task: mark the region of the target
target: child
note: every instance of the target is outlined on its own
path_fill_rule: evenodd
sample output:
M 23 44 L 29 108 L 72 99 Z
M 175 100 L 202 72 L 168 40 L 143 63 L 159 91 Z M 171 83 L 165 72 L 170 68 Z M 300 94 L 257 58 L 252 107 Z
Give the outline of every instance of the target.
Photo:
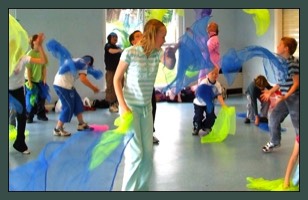
M 131 45 L 135 45 L 142 39 L 142 35 L 141 31 L 137 30 L 135 31 L 131 34 L 130 33 L 129 40 Z M 152 104 L 152 108 L 153 124 L 154 124 L 156 112 L 156 101 L 155 92 L 155 88 L 153 88 L 152 98 L 151 102 Z M 156 138 L 153 134 L 153 142 L 154 144 L 158 144 L 159 142 L 158 138 Z M 153 126 L 153 132 L 155 132 L 155 128 Z
M 39 58 L 35 58 L 27 55 L 25 55 L 20 58 L 18 63 L 13 73 L 9 78 L 9 94 L 19 101 L 23 108 L 22 113 L 16 113 L 17 123 L 17 136 L 13 146 L 16 150 L 24 154 L 30 154 L 30 152 L 25 142 L 25 138 L 26 116 L 26 109 L 25 100 L 24 87 L 25 81 L 24 76 L 26 63 L 30 63 L 43 64 L 47 63 L 47 58 L 44 50 L 42 46 L 42 45 L 44 38 L 44 34 L 39 32 L 37 40 L 36 39 L 33 43 L 38 46 L 38 51 L 40 52 L 40 56 Z M 10 45 L 15 42 L 16 41 L 10 41 Z
M 216 117 L 215 113 L 214 106 L 213 106 L 212 110 L 208 111 L 206 103 L 202 100 L 197 97 L 196 97 L 193 102 L 194 106 L 193 129 L 193 135 L 197 135 L 200 134 L 200 136 L 204 136 L 210 133 L 211 129 L 214 124 Z M 219 70 L 217 66 L 216 65 L 212 71 L 208 73 L 207 77 L 202 80 L 199 84 L 199 86 L 203 84 L 206 84 L 213 87 L 212 88 L 214 94 L 214 98 L 218 97 L 217 98 L 221 106 L 226 106 L 222 96 L 222 88 L 221 84 L 217 81 L 217 79 L 219 75 Z M 202 128 L 203 131 L 199 133 L 199 132 Z M 204 112 L 206 116 L 204 120 Z M 211 100 L 214 101 L 214 99 Z
M 129 41 L 132 46 L 137 44 L 142 38 L 142 34 L 143 35 L 141 31 L 137 30 L 134 31 L 134 32 L 129 35 Z
M 148 190 L 148 182 L 152 172 L 153 166 L 153 123 L 151 98 L 160 60 L 165 61 L 164 64 L 173 67 L 174 65 L 173 59 L 164 58 L 161 47 L 165 42 L 165 37 L 167 33 L 167 30 L 164 24 L 160 21 L 155 19 L 150 19 L 145 25 L 142 39 L 140 41 L 137 45 L 127 48 L 122 53 L 118 67 L 114 77 L 114 84 L 115 90 L 119 104 L 121 113 L 131 112 L 133 113 L 134 135 L 126 147 L 124 154 L 125 158 L 124 175 L 123 179 L 122 190 Z M 124 86 L 122 90 L 122 80 L 125 76 Z M 168 65 L 169 61 L 173 66 Z
M 207 25 L 206 29 L 208 37 L 207 44 L 208 51 L 210 58 L 211 62 L 220 70 L 220 43 L 218 35 L 219 33 L 219 28 L 217 23 L 215 22 L 211 22 Z M 205 69 L 201 69 L 198 76 L 198 83 L 192 86 L 192 90 L 195 91 L 196 87 L 198 87 L 198 85 L 206 76 L 207 70 Z M 193 33 L 191 29 L 190 28 L 186 29 L 192 33 Z
M 92 89 L 94 93 L 98 93 L 99 89 L 88 80 L 87 75 L 87 69 L 93 65 L 94 60 L 92 56 L 86 55 L 81 58 L 77 58 L 73 59 L 75 63 L 83 64 L 85 66 L 80 70 L 78 70 L 76 77 L 69 71 L 61 75 L 58 71 L 54 79 L 54 88 L 62 104 L 62 110 L 60 114 L 59 119 L 56 126 L 53 131 L 53 134 L 57 136 L 69 136 L 72 134 L 66 131 L 65 131 L 63 126 L 65 122 L 70 122 L 74 113 L 75 117 L 76 116 L 79 123 L 76 130 L 81 131 L 91 128 L 84 122 L 82 113 L 83 111 L 83 103 L 81 99 L 74 86 L 74 82 L 79 78 L 83 84 Z
M 218 24 L 215 22 L 210 22 L 207 27 L 208 39 L 207 44 L 208 52 L 209 50 L 210 59 L 214 65 L 215 65 L 220 69 L 219 63 L 220 61 L 220 44 L 218 35 L 219 33 Z M 199 83 L 206 75 L 206 70 L 201 70 L 199 74 Z
M 31 90 L 34 87 L 38 88 L 38 93 L 35 102 L 36 102 L 34 106 L 32 108 L 30 112 L 27 112 L 27 123 L 33 123 L 33 119 L 35 114 L 37 114 L 37 119 L 40 120 L 44 121 L 48 121 L 48 119 L 46 115 L 45 102 L 45 98 L 42 98 L 42 91 L 41 87 L 39 87 L 40 82 L 43 82 L 43 84 L 46 84 L 47 72 L 46 65 L 44 64 L 36 64 L 30 63 L 26 65 L 26 71 L 25 75 L 26 83 L 27 81 Z M 39 35 L 35 34 L 31 37 L 30 44 L 31 46 L 31 50 L 26 54 L 31 56 L 32 57 L 36 57 L 36 58 L 40 57 L 40 53 L 37 46 L 34 42 L 38 37 L 38 36 Z M 26 97 L 28 92 L 30 91 L 26 90 Z
M 246 90 L 246 94 L 248 102 L 247 105 L 247 113 L 246 118 L 244 122 L 246 123 L 250 123 L 250 120 L 254 121 L 255 125 L 258 126 L 260 122 L 268 122 L 267 117 L 270 104 L 270 101 L 263 101 L 260 99 L 261 95 L 265 88 L 266 89 L 271 89 L 272 87 L 268 82 L 266 78 L 262 75 L 259 75 L 250 83 Z M 258 112 L 258 110 L 257 99 L 260 101 L 261 105 L 261 110 L 260 108 L 261 113 L 259 117 Z
M 269 123 L 270 131 L 270 140 L 267 144 L 262 147 L 263 152 L 271 152 L 275 148 L 280 146 L 281 138 L 281 124 L 289 113 L 296 135 L 299 135 L 299 60 L 292 55 L 296 50 L 297 46 L 297 42 L 294 38 L 288 37 L 282 37 L 277 47 L 277 54 L 285 59 L 287 63 L 288 67 L 288 77 L 273 87 L 272 89 L 264 91 L 264 92 L 261 96 L 261 100 L 268 101 L 271 95 L 279 89 L 282 94 L 278 99 L 275 106 L 272 111 L 270 115 Z M 279 77 L 280 79 L 284 79 L 284 77 Z

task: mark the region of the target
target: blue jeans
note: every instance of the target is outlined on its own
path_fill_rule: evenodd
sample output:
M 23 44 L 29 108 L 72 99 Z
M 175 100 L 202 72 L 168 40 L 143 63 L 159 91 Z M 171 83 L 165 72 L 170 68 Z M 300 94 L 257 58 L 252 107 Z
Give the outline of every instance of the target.
M 250 95 L 246 95 L 247 99 L 247 112 L 246 117 L 251 120 L 254 121 L 255 121 L 255 116 L 258 115 L 258 111 L 256 114 L 255 112 L 253 108 L 254 108 L 252 100 Z M 268 101 L 260 101 L 260 107 L 261 105 L 259 117 L 263 117 L 268 118 L 268 111 L 270 106 L 270 102 Z
M 289 113 L 294 128 L 295 130 L 296 135 L 299 135 L 299 91 L 297 91 L 290 96 L 285 100 L 277 104 L 270 115 L 269 125 L 270 129 L 270 141 L 275 145 L 279 145 L 281 140 L 281 124 L 288 115 Z

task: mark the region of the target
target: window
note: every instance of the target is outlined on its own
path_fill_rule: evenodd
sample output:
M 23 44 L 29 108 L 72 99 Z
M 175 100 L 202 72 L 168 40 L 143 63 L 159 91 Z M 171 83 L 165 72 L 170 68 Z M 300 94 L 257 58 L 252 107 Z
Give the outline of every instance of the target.
M 283 9 L 282 12 L 282 24 L 283 36 L 288 36 L 293 37 L 297 40 L 298 44 L 298 46 L 296 51 L 294 54 L 295 57 L 299 57 L 299 9 Z
M 165 45 L 173 44 L 177 42 L 179 37 L 179 29 L 178 31 L 179 23 L 179 15 L 176 14 L 176 9 L 107 9 L 106 16 L 106 36 L 111 32 L 116 32 L 118 35 L 118 44 L 124 48 L 130 46 L 128 39 L 129 34 L 136 30 L 144 31 L 143 29 L 145 22 L 152 18 L 162 18 L 162 22 L 166 25 L 168 33 L 166 37 L 166 41 Z
M 160 19 L 165 24 L 167 28 L 167 32 L 166 41 L 163 47 L 164 48 L 170 45 L 174 45 L 178 42 L 180 33 L 183 32 L 178 28 L 183 26 L 180 25 L 183 16 L 178 14 L 177 9 L 106 9 L 106 36 L 111 32 L 117 33 L 118 37 L 118 44 L 121 48 L 125 48 L 130 46 L 129 40 L 129 36 L 133 31 L 138 30 L 143 31 L 144 24 L 150 19 L 155 18 Z M 176 70 L 169 70 L 164 67 L 163 64 L 160 64 L 155 85 L 155 87 L 162 87 L 166 85 L 173 80 L 176 74 Z
M 138 9 L 107 9 L 106 16 L 106 35 L 107 35 L 112 32 L 113 32 L 117 33 L 118 37 L 118 45 L 122 47 L 120 48 L 125 48 L 130 46 L 129 39 L 128 41 L 129 34 L 133 32 L 135 30 L 144 30 L 142 29 L 143 21 L 143 14 L 142 10 Z

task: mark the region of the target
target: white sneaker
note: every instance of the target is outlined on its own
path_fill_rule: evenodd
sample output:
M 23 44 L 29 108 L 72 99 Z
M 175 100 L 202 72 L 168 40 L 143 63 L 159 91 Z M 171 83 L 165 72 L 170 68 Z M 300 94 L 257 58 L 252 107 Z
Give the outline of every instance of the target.
M 30 152 L 28 149 L 24 151 L 21 153 L 26 155 L 30 154 Z
M 266 153 L 271 152 L 272 152 L 274 148 L 280 147 L 280 144 L 278 144 L 276 145 L 271 142 L 268 142 L 267 144 L 262 147 L 262 151 Z
M 211 131 L 213 129 L 207 128 L 205 130 L 201 129 L 198 134 L 199 134 L 200 138 L 201 137 L 208 135 Z

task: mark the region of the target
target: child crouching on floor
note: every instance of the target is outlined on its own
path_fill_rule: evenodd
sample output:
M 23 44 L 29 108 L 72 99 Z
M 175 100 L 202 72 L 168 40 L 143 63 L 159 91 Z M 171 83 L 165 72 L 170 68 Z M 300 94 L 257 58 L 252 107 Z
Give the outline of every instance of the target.
M 194 106 L 193 128 L 193 135 L 197 135 L 204 136 L 210 133 L 213 126 L 215 122 L 216 117 L 215 112 L 215 106 L 210 107 L 200 98 L 196 97 L 193 102 Z M 214 101 L 217 97 L 217 99 L 221 105 L 222 106 L 226 106 L 222 95 L 222 91 L 223 89 L 221 85 L 217 80 L 219 75 L 219 71 L 218 67 L 214 67 L 212 71 L 208 73 L 207 77 L 201 80 L 198 86 L 199 87 L 204 84 L 211 86 L 213 94 L 213 98 L 209 100 L 213 103 L 214 106 Z M 205 116 L 204 118 L 204 114 L 205 112 Z

